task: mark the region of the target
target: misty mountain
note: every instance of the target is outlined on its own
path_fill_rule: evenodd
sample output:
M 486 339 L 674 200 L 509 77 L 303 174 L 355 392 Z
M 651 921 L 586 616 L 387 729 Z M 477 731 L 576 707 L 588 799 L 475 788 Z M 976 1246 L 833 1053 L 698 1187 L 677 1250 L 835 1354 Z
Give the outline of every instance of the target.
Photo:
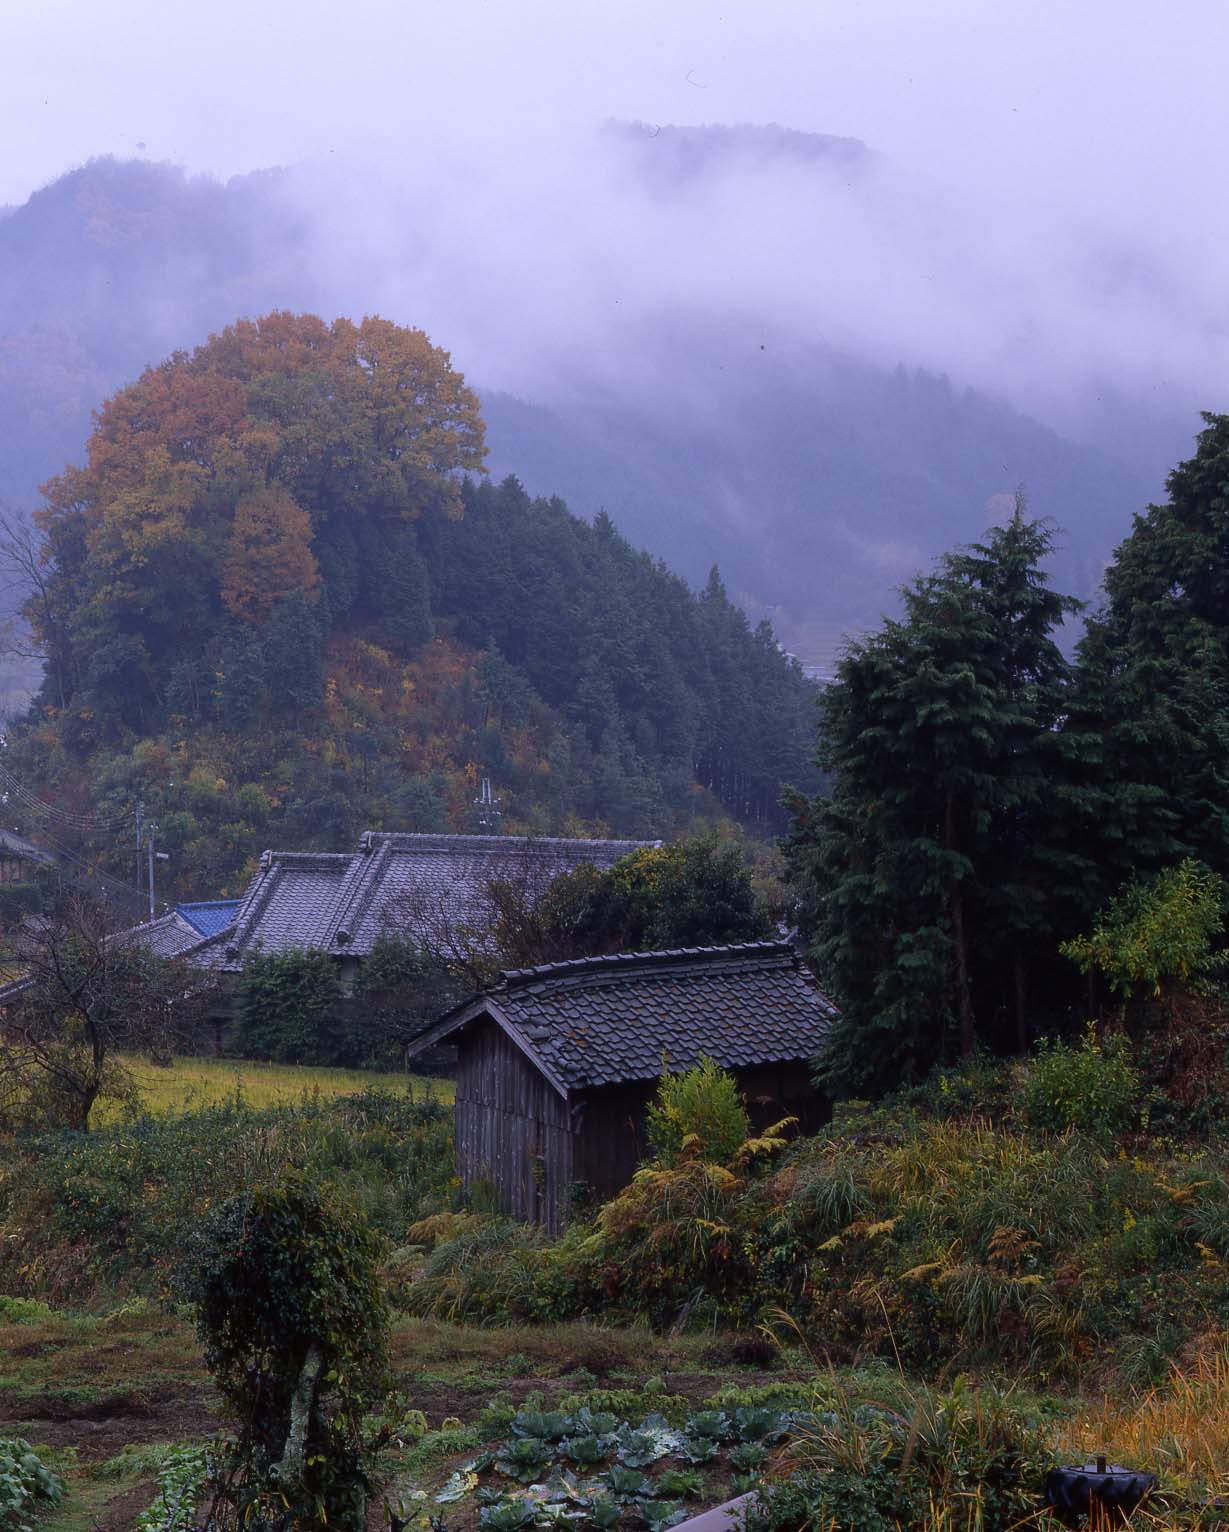
M 1080 596 L 1093 595 L 1102 563 L 1163 476 L 1063 436 L 1009 405 L 925 368 L 882 365 L 809 317 L 754 307 L 743 293 L 687 283 L 694 243 L 661 247 L 662 288 L 651 287 L 654 250 L 634 278 L 620 264 L 591 276 L 594 291 L 609 283 L 608 322 L 578 308 L 573 335 L 564 311 L 514 390 L 483 387 L 485 378 L 510 374 L 494 339 L 521 301 L 514 284 L 534 263 L 502 270 L 500 240 L 466 246 L 468 266 L 448 264 L 464 235 L 451 216 L 467 188 L 421 190 L 411 204 L 364 209 L 368 230 L 336 181 L 280 170 L 219 182 L 158 164 L 98 160 L 59 179 L 0 220 L 0 498 L 31 504 L 37 483 L 80 454 L 94 406 L 148 363 L 198 343 L 236 317 L 284 307 L 329 313 L 380 310 L 398 321 L 422 325 L 484 394 L 493 478 L 515 473 L 533 494 L 558 494 L 587 517 L 605 508 L 626 535 L 698 583 L 719 562 L 731 591 L 755 616 L 767 615 L 804 660 L 824 666 L 841 632 L 873 624 L 892 601 L 891 588 L 950 544 L 977 537 L 1023 484 L 1033 513 L 1051 517 L 1068 532 L 1056 575 Z M 612 123 L 597 137 L 625 211 L 653 206 L 661 230 L 693 217 L 702 230 L 715 186 L 760 187 L 783 175 L 856 195 L 879 159 L 858 140 L 756 127 L 681 129 Z M 478 302 L 495 278 L 507 282 L 499 307 Z M 456 344 L 450 330 L 471 338 L 472 356 Z
M 701 126 L 611 121 L 602 130 L 610 142 L 636 158 L 637 174 L 647 183 L 674 194 L 691 182 L 725 174 L 733 163 L 762 170 L 785 164 L 845 170 L 854 175 L 869 169 L 875 158 L 868 146 L 857 138 L 788 129 L 778 124 L 712 124 Z
M 695 584 L 715 561 L 726 573 L 732 595 L 755 617 L 766 616 L 803 661 L 825 670 L 842 633 L 872 624 L 893 605 L 892 591 L 946 546 L 976 540 L 1009 510 L 1021 485 L 1035 514 L 1051 516 L 1064 530 L 1053 573 L 1062 587 L 1087 599 L 1095 595 L 1104 558 L 1129 527 L 1130 511 L 1145 502 L 1150 486 L 1095 449 L 1070 442 L 1009 407 L 922 371 L 884 371 L 818 350 L 800 360 L 767 364 L 748 354 L 752 374 L 725 378 L 715 368 L 709 391 L 711 414 L 662 416 L 607 398 L 549 411 L 494 392 L 483 395 L 493 475 L 515 471 L 532 493 L 558 492 L 574 510 L 589 517 L 604 508 L 632 541 L 648 547 Z

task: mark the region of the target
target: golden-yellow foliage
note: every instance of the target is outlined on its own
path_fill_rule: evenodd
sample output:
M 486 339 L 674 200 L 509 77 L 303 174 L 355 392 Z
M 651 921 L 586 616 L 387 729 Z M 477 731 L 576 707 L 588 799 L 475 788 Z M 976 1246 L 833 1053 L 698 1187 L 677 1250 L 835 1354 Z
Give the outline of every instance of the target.
M 312 531 L 310 515 L 279 485 L 271 485 L 241 498 L 236 506 L 227 560 L 222 573 L 221 599 L 231 614 L 255 626 L 265 621 L 280 602 L 296 592 L 314 592 L 320 584 L 319 568 L 311 549 Z

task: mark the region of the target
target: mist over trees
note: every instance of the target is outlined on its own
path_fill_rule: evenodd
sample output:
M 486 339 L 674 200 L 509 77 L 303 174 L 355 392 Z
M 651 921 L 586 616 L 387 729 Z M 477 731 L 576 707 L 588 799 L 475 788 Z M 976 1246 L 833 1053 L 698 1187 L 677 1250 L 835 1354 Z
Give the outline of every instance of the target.
M 516 285 L 525 275 L 515 264 L 501 277 L 495 246 L 451 313 L 440 307 L 439 264 L 450 258 L 442 229 L 420 206 L 293 168 L 219 182 L 144 162 L 91 161 L 0 217 L 0 411 L 12 425 L 0 443 L 0 499 L 28 506 L 38 484 L 75 456 L 94 407 L 147 364 L 200 341 L 238 316 L 285 308 L 360 314 L 373 306 L 423 322 L 422 303 L 437 305 L 428 328 L 459 355 L 482 394 L 493 478 L 515 474 L 532 494 L 559 495 L 589 520 L 605 508 L 625 535 L 696 584 L 719 562 L 734 600 L 754 617 L 770 616 L 780 637 L 807 661 L 827 665 L 839 630 L 869 628 L 892 603 L 891 588 L 953 541 L 976 539 L 1021 481 L 1068 532 L 1051 557 L 1062 585 L 1090 598 L 1124 508 L 1145 502 L 1160 474 L 1058 434 L 994 395 L 971 390 L 902 350 L 864 354 L 799 313 L 791 319 L 700 290 L 668 296 L 684 267 L 666 211 L 681 198 L 712 199 L 785 174 L 789 193 L 822 199 L 847 175 L 855 188 L 872 185 L 877 158 L 854 140 L 747 128 L 672 130 L 653 136 L 626 124 L 599 136 L 593 159 L 668 242 L 654 269 L 628 271 L 637 305 L 609 336 L 594 334 L 589 295 L 574 294 L 576 343 L 560 358 L 553 332 L 528 345 L 509 337 L 507 308 L 478 301 L 487 284 Z M 659 308 L 644 309 L 656 281 L 668 284 Z M 512 377 L 521 397 L 490 385 Z

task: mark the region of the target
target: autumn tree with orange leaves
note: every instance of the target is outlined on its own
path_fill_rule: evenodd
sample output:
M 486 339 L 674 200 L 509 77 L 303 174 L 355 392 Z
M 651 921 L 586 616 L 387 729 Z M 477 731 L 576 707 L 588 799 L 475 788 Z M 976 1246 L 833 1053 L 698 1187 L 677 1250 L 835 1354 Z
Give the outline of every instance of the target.
M 252 646 L 281 621 L 305 632 L 304 602 L 317 610 L 319 635 L 341 616 L 387 621 L 390 604 L 409 591 L 426 601 L 413 523 L 428 512 L 448 517 L 461 514 L 460 470 L 481 470 L 485 449 L 477 398 L 441 351 L 421 332 L 370 316 L 357 323 L 282 312 L 235 324 L 192 353 L 178 353 L 105 401 L 87 445 L 85 466 L 70 467 L 44 487 L 45 507 L 37 513 L 47 585 L 25 613 L 48 657 L 47 701 L 73 715 L 68 735 L 82 745 L 145 730 L 209 693 L 201 681 L 244 666 L 260 671 Z M 429 632 L 429 618 L 418 612 L 398 626 L 407 644 Z

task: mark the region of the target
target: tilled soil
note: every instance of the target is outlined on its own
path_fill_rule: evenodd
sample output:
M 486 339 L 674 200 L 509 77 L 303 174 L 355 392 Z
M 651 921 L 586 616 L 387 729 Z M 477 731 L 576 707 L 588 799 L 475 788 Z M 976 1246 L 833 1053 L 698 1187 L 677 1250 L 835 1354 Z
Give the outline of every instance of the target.
M 92 1525 L 92 1532 L 131 1532 L 138 1515 L 152 1503 L 157 1491 L 156 1483 L 152 1480 L 146 1480 L 118 1494 L 105 1504 L 97 1515 Z
M 118 1455 L 126 1445 L 191 1440 L 211 1435 L 218 1425 L 206 1397 L 116 1395 L 84 1403 L 49 1394 L 37 1397 L 0 1399 L 0 1419 L 6 1428 L 36 1444 L 56 1448 L 76 1447 L 82 1462 L 104 1461 Z

